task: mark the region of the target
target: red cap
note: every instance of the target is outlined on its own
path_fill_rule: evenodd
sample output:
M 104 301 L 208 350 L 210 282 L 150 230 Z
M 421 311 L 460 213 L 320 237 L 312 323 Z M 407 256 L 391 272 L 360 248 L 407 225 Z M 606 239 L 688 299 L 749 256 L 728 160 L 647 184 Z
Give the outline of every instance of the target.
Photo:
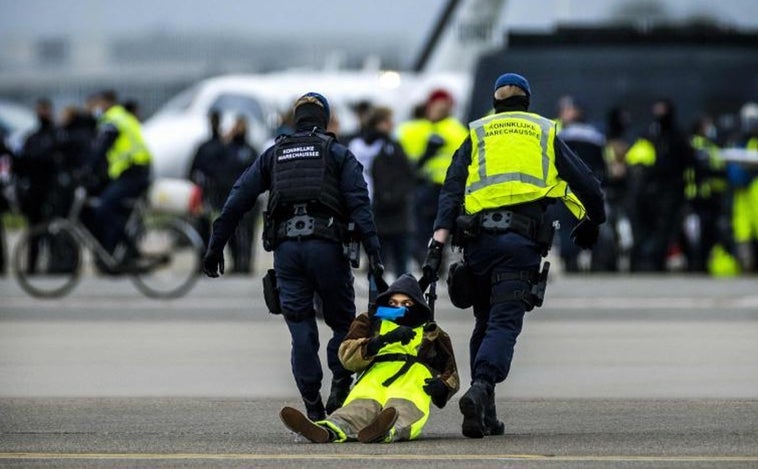
M 454 100 L 452 95 L 446 90 L 439 88 L 441 89 L 436 89 L 431 92 L 427 100 L 427 105 L 435 101 L 440 100 L 447 100 L 453 102 Z

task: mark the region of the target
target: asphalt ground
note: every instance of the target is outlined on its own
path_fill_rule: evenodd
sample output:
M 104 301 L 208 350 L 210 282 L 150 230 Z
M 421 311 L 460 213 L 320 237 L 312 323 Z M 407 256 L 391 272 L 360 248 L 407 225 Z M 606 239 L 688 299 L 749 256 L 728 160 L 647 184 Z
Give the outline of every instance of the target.
M 517 348 L 511 378 L 497 388 L 499 410 L 507 426 L 505 436 L 474 440 L 462 438 L 456 397 L 444 410 L 434 409 L 420 441 L 386 445 L 314 445 L 298 440 L 278 422 L 277 411 L 284 405 L 300 406 L 289 369 L 289 338 L 281 319 L 264 312 L 259 278 L 232 277 L 201 281 L 187 297 L 167 303 L 145 299 L 125 280 L 88 277 L 69 297 L 52 301 L 31 300 L 9 279 L 0 280 L 0 467 L 387 467 L 758 467 L 758 282 L 754 279 L 711 280 L 705 277 L 623 276 L 554 277 L 550 284 L 545 308 L 529 314 Z M 472 326 L 471 313 L 453 309 L 441 287 L 437 320 L 452 336 L 463 381 L 468 382 L 468 336 Z M 365 282 L 357 280 L 358 305 L 365 305 Z M 322 328 L 322 344 L 329 338 Z

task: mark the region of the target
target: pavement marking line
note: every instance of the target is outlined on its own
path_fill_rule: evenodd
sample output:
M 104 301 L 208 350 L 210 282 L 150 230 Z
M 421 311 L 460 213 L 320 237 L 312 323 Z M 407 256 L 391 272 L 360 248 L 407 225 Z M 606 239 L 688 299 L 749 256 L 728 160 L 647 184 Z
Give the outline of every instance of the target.
M 551 303 L 545 307 L 554 310 L 583 310 L 589 308 L 600 308 L 612 310 L 716 310 L 721 309 L 754 311 L 758 306 L 758 295 L 733 298 L 685 297 L 659 297 L 655 298 L 621 297 L 584 298 L 568 297 L 551 297 Z M 135 308 L 152 311 L 165 310 L 176 311 L 195 310 L 204 311 L 210 308 L 238 310 L 246 310 L 253 299 L 248 297 L 219 299 L 198 298 L 180 299 L 168 304 L 127 297 L 109 298 L 105 297 L 83 298 L 68 298 L 52 303 L 41 303 L 24 296 L 7 296 L 3 302 L 3 306 L 9 309 L 20 309 L 31 308 L 43 310 L 63 308 L 92 310 L 112 307 L 114 300 L 128 302 Z M 365 295 L 357 298 L 365 299 Z
M 714 463 L 731 462 L 758 462 L 758 456 L 682 456 L 588 455 L 550 455 L 528 454 L 440 454 L 434 455 L 400 454 L 393 455 L 381 454 L 266 454 L 244 453 L 64 453 L 42 452 L 0 452 L 0 460 L 257 460 L 338 460 L 343 459 L 356 460 L 431 461 L 440 460 L 478 461 L 519 460 L 578 462 L 710 462 Z

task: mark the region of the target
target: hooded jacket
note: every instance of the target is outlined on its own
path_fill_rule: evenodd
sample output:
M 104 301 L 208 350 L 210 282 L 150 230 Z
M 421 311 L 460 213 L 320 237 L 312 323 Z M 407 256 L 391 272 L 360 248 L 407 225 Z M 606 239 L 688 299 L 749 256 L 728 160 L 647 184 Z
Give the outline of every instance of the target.
M 377 306 L 386 306 L 394 293 L 403 293 L 413 300 L 414 304 L 404 316 L 394 323 L 414 328 L 423 326 L 424 334 L 417 357 L 420 362 L 429 368 L 433 376 L 441 378 L 447 386 L 449 391 L 445 402 L 434 402 L 438 407 L 442 407 L 459 389 L 459 378 L 452 345 L 450 338 L 433 320 L 431 311 L 415 278 L 409 274 L 404 274 L 393 283 L 388 290 L 379 295 L 376 300 Z M 374 317 L 373 311 L 360 314 L 353 322 L 339 349 L 339 358 L 345 368 L 355 372 L 362 372 L 368 370 L 375 357 L 367 354 L 367 344 L 374 337 L 378 335 L 382 319 Z M 425 382 L 418 385 L 423 386 Z

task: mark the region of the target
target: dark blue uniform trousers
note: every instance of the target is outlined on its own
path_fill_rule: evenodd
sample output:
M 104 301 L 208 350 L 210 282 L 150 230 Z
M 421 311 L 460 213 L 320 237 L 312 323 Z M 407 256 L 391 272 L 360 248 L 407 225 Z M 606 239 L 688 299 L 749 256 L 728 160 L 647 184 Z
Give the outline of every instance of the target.
M 465 246 L 464 256 L 476 277 L 474 297 L 475 326 L 470 342 L 470 362 L 472 379 L 482 379 L 494 384 L 504 381 L 508 375 L 516 341 L 521 331 L 525 312 L 525 304 L 520 300 L 512 300 L 492 302 L 490 298 L 529 288 L 529 283 L 519 280 L 505 280 L 492 285 L 492 275 L 498 273 L 511 273 L 539 269 L 541 254 L 536 242 L 513 232 L 499 233 L 485 233 Z
M 142 195 L 148 187 L 150 183 L 147 171 L 135 171 L 127 170 L 117 179 L 110 182 L 98 197 L 100 204 L 95 208 L 94 212 L 98 225 L 97 233 L 103 247 L 107 252 L 112 253 L 124 234 L 124 229 L 132 209 L 123 205 L 124 200 L 138 197 Z
M 331 329 L 333 334 L 327 345 L 327 363 L 336 380 L 352 374 L 343 368 L 338 357 L 338 350 L 355 316 L 353 277 L 348 260 L 344 257 L 341 244 L 335 242 L 317 239 L 302 240 L 287 240 L 278 245 L 274 253 L 274 267 L 280 292 L 281 307 L 291 335 L 292 342 L 291 359 L 292 371 L 298 388 L 302 396 L 309 400 L 315 399 L 320 390 L 323 373 L 318 353 L 320 344 L 314 309 L 314 293 L 318 293 L 322 302 L 324 320 Z M 304 319 L 298 322 L 287 319 L 290 314 Z

